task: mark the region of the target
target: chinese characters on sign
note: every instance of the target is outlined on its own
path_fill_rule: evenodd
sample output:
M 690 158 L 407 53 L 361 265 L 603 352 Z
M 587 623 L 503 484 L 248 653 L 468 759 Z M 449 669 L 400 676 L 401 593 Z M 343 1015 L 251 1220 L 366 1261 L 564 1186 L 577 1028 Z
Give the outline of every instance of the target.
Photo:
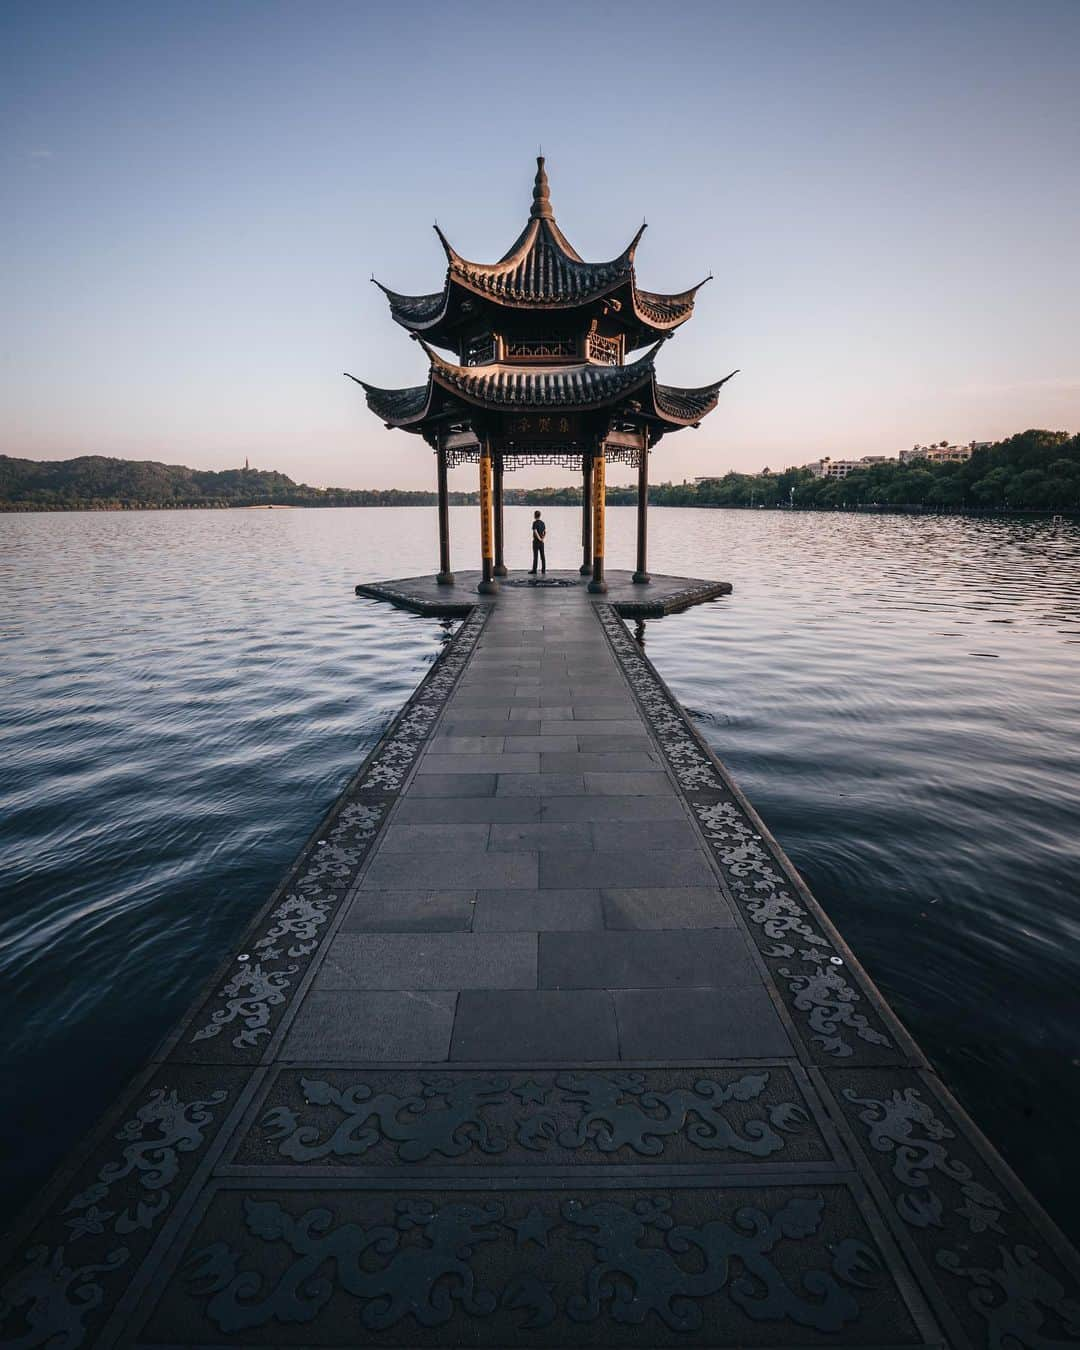
M 525 439 L 532 440 L 573 440 L 578 438 L 580 431 L 577 418 L 563 414 L 530 413 L 513 416 L 507 423 L 507 438 L 511 440 Z
M 479 488 L 481 519 L 481 556 L 485 563 L 493 559 L 492 516 L 492 462 L 489 454 L 482 453 L 479 460 Z

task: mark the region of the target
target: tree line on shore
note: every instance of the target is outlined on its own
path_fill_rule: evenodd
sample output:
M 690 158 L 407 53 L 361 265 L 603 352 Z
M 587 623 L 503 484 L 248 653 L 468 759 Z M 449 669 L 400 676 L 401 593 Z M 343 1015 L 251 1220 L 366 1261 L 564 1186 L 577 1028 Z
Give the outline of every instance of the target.
M 974 452 L 967 461 L 938 463 L 923 459 L 878 462 L 852 471 L 844 478 L 816 477 L 806 468 L 789 468 L 780 473 L 729 474 L 692 485 L 669 488 L 667 505 L 792 506 L 801 509 L 877 508 L 952 511 L 960 510 L 1080 512 L 1080 435 L 1031 429 Z
M 730 473 L 692 483 L 650 485 L 649 502 L 661 506 L 752 507 L 811 509 L 957 510 L 1080 512 L 1080 435 L 1031 429 L 975 452 L 967 462 L 887 461 L 857 469 L 844 478 L 816 478 L 805 467 L 756 474 Z M 319 488 L 297 483 L 282 473 L 257 469 L 199 470 L 153 462 L 89 456 L 63 461 L 36 461 L 0 456 L 0 511 L 234 508 L 252 506 L 367 506 L 434 505 L 434 491 Z M 506 485 L 506 504 L 546 506 L 581 504 L 581 487 L 522 489 Z M 634 505 L 637 497 L 636 487 L 608 487 L 605 500 L 611 505 Z M 451 504 L 476 504 L 476 492 L 450 492 Z

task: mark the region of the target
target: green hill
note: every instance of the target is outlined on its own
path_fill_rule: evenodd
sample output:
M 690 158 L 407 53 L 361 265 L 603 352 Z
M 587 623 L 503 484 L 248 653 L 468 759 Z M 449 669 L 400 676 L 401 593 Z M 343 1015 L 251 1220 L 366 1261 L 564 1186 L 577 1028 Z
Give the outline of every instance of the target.
M 435 501 L 433 492 L 380 491 L 314 488 L 294 481 L 280 472 L 259 469 L 199 470 L 151 461 L 135 461 L 99 456 L 86 456 L 64 461 L 36 461 L 0 456 L 0 510 L 164 509 L 240 507 L 262 505 L 314 506 L 427 504 Z

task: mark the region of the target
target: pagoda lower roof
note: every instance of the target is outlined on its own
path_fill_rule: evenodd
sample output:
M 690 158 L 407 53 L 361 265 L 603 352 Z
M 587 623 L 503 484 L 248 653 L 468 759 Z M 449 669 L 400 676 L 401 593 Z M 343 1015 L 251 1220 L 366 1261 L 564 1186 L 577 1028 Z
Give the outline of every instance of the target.
M 589 364 L 526 367 L 497 363 L 481 366 L 461 366 L 446 361 L 428 348 L 431 364 L 427 384 L 403 389 L 383 389 L 358 380 L 365 390 L 369 408 L 389 426 L 421 431 L 424 423 L 440 413 L 448 395 L 460 403 L 495 412 L 515 412 L 529 407 L 581 411 L 615 408 L 639 393 L 641 415 L 674 428 L 695 424 L 716 406 L 720 387 L 731 377 L 694 389 L 658 384 L 654 364 L 655 349 L 639 360 L 624 366 L 605 366 Z

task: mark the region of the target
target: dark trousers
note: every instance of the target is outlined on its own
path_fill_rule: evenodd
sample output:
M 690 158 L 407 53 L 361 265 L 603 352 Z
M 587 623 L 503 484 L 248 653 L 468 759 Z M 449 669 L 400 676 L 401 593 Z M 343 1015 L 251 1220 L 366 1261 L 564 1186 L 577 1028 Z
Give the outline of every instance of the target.
M 538 558 L 541 565 L 541 571 L 546 573 L 546 562 L 544 542 L 534 538 L 532 544 L 533 555 L 531 573 L 535 574 L 537 570 L 537 566 Z

